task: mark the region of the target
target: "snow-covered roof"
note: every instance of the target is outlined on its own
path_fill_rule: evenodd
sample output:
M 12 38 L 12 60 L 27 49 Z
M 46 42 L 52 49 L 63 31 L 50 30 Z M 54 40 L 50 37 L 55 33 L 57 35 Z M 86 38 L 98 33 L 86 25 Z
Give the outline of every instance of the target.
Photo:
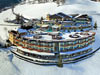
M 40 27 L 48 27 L 48 25 L 43 25 Z
M 77 18 L 81 16 L 83 14 L 80 14 L 76 16 L 74 17 Z
M 53 28 L 59 28 L 59 26 L 55 25 L 53 26 L 51 27 Z
M 91 32 L 77 32 L 65 33 L 67 32 L 63 33 L 56 31 L 58 32 L 52 32 L 38 31 L 39 30 L 33 31 L 35 33 L 31 33 L 26 31 L 27 30 L 24 31 L 23 29 L 23 32 L 26 32 L 28 33 L 24 35 L 21 36 L 23 37 L 31 40 L 35 40 L 46 41 L 67 41 L 81 39 L 86 38 L 93 35 L 95 33 Z M 40 38 L 34 38 L 35 35 L 38 35 L 42 37 Z M 57 39 L 58 36 L 62 38 L 61 39 Z M 53 38 L 54 36 L 55 38 L 56 39 Z M 42 35 L 42 33 L 43 33 L 43 34 Z M 60 34 L 61 34 L 61 35 L 60 36 Z
M 68 17 L 70 18 L 72 17 L 61 12 L 59 13 L 56 14 L 56 15 L 61 17 L 64 18 Z
M 27 31 L 28 30 L 24 29 L 19 28 L 18 31 L 18 33 L 27 33 Z

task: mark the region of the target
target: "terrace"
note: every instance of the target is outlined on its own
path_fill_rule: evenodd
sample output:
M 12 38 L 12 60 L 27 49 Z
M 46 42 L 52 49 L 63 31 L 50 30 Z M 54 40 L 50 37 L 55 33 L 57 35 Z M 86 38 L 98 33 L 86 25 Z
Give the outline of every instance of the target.
M 40 40 L 44 41 L 42 40 L 47 41 L 45 40 L 50 41 L 67 41 L 81 39 L 86 38 L 95 34 L 91 32 L 71 32 L 70 34 L 65 32 L 61 33 L 63 32 L 58 31 L 54 31 L 50 30 L 51 31 L 47 30 L 49 31 L 44 30 L 46 31 L 43 31 L 39 30 L 41 31 L 36 30 L 32 29 L 34 30 L 31 29 L 31 31 L 23 29 L 18 29 L 18 34 L 19 34 L 21 38 L 25 38 L 31 40 Z M 55 28 L 54 25 L 53 28 Z M 57 26 L 57 28 L 58 28 L 58 27 Z

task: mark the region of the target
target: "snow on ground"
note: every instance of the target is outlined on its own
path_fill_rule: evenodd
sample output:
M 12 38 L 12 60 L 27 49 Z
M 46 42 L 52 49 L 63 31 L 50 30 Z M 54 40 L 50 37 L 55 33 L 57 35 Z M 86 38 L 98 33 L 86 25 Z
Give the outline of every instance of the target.
M 8 39 L 9 35 L 8 36 L 8 31 L 14 29 L 12 30 L 16 29 L 15 30 L 20 26 L 5 26 L 1 25 L 3 26 L 0 25 L 0 37 L 3 41 L 4 40 Z
M 7 18 L 12 19 L 14 19 L 15 16 L 12 14 L 12 10 L 11 9 L 7 10 L 2 12 L 4 13 L 0 13 L 0 24 L 8 24 L 3 21 Z
M 79 14 L 83 13 L 96 14 L 96 13 L 100 14 L 99 7 L 100 9 L 100 3 L 96 3 L 91 1 L 85 0 L 86 1 L 78 0 L 73 0 L 77 2 L 77 1 L 81 1 L 81 3 L 74 4 L 76 3 L 70 4 L 70 3 L 67 5 L 62 5 L 64 6 L 57 7 L 57 4 L 55 3 L 49 3 L 41 4 L 37 4 L 31 5 L 33 4 L 27 4 L 16 6 L 15 11 L 17 13 L 19 13 L 28 18 L 40 18 L 42 16 L 46 17 L 47 14 L 53 14 L 59 12 L 63 12 L 67 14 L 81 13 Z M 31 11 L 32 14 L 30 14 Z M 70 2 L 69 0 L 68 2 Z M 67 4 L 67 2 L 65 3 Z
M 39 18 L 43 16 L 45 16 L 50 13 L 54 13 L 57 7 L 57 4 L 55 3 L 47 3 L 43 4 L 37 4 L 31 5 L 33 4 L 27 4 L 16 6 L 15 11 L 17 13 L 19 13 L 28 18 Z M 29 13 L 30 11 L 31 13 L 32 14 Z M 20 8 L 20 9 L 19 10 L 19 8 Z M 40 13 L 41 13 L 41 14 L 40 15 Z
M 33 64 L 19 59 L 14 56 L 9 52 L 9 49 L 0 49 L 0 75 L 99 75 L 100 71 L 100 51 L 98 51 L 95 55 L 90 58 L 87 59 L 74 64 L 65 64 L 63 68 L 57 68 L 59 67 L 52 65 L 54 66 L 45 66 Z M 93 46 L 94 49 L 98 48 L 100 45 L 100 20 L 99 22 L 100 16 L 100 12 L 99 7 L 100 9 L 100 3 L 92 2 L 88 0 L 83 0 L 85 1 L 79 0 L 67 0 L 69 1 L 65 3 L 68 4 L 63 6 L 57 7 L 58 6 L 54 3 L 50 3 L 40 4 L 31 5 L 27 4 L 21 5 L 16 6 L 15 11 L 16 13 L 20 13 L 24 16 L 28 18 L 40 18 L 42 16 L 46 17 L 45 16 L 50 13 L 51 14 L 59 12 L 63 12 L 68 14 L 77 13 L 87 13 L 93 17 L 95 21 L 97 21 L 99 27 L 98 30 L 94 30 L 96 33 L 96 41 L 94 45 Z M 2 37 L 2 39 L 7 39 L 8 35 L 8 32 L 6 31 L 17 28 L 19 26 L 10 26 L 6 23 L 8 26 L 1 25 L 2 24 L 6 24 L 2 21 L 8 17 L 11 19 L 15 17 L 14 16 L 11 12 L 11 9 L 10 9 L 1 13 L 0 12 L 0 37 Z
M 20 74 L 18 69 L 17 68 L 15 64 L 14 65 L 12 61 L 11 63 L 11 58 L 9 56 L 10 52 L 4 49 L 0 49 L 0 75 L 19 75 Z

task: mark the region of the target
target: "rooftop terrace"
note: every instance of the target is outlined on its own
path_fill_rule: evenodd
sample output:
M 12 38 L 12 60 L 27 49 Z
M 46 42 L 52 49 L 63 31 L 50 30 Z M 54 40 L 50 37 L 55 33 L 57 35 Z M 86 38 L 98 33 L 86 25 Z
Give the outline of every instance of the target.
M 61 41 L 74 40 L 79 39 L 86 38 L 93 35 L 95 33 L 91 32 L 73 32 L 69 33 L 57 31 L 55 32 L 53 31 L 49 32 L 38 30 L 31 29 L 29 30 L 22 29 L 18 29 L 18 34 L 20 34 L 24 33 L 26 34 L 19 36 L 22 38 L 24 38 L 32 40 L 40 40 L 44 41 L 42 40 L 53 41 Z

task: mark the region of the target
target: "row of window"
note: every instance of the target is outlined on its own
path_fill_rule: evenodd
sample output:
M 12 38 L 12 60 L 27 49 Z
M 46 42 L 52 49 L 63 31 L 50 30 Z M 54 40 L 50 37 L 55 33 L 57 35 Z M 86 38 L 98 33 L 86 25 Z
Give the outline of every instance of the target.
M 30 41 L 31 45 L 32 44 L 43 46 L 47 46 L 51 47 L 55 44 L 53 43 L 46 43 L 33 41 Z
M 92 40 L 94 40 L 94 36 L 90 36 L 92 37 L 89 37 L 85 39 L 78 40 L 74 41 L 70 42 L 72 41 L 63 42 L 60 42 L 60 46 L 71 45 L 73 45 L 86 42 Z M 21 41 L 24 42 L 26 41 L 27 44 L 28 43 L 35 45 L 42 46 L 53 47 L 55 43 L 51 42 L 47 42 L 46 44 L 46 42 L 42 42 L 32 41 L 28 41 L 29 40 L 25 41 L 27 40 L 23 41 L 25 40 L 18 39 L 16 40 L 21 40 L 19 41 L 17 41 L 22 44 L 23 43 L 19 42 Z
M 32 46 L 28 46 L 28 48 L 31 48 L 37 50 L 49 51 L 52 51 L 50 52 L 54 51 L 53 47 L 50 48 L 46 47 L 42 47 Z
M 47 55 L 49 56 L 45 55 L 47 56 L 43 55 L 39 55 L 26 52 L 22 51 L 18 49 L 17 48 L 17 52 L 24 55 L 31 57 L 32 57 L 40 59 L 51 60 L 55 59 L 55 56 L 51 56 Z
M 64 47 L 60 47 L 59 50 L 61 52 L 72 51 L 70 50 L 80 49 L 87 46 L 91 43 L 93 42 L 91 41 L 87 42 L 89 43 L 85 43 L 81 45 L 71 46 Z M 54 52 L 54 48 L 50 48 L 40 47 L 27 45 L 26 48 L 34 50 L 38 50 L 36 51 L 40 50 L 38 51 L 49 52 Z M 20 46 L 25 47 L 24 45 L 19 43 Z
M 60 43 L 60 46 L 73 45 L 77 44 L 86 43 L 86 42 L 94 40 L 94 37 L 88 37 L 87 39 L 77 40 L 73 42 L 64 42 Z
M 62 29 L 66 30 L 70 30 L 74 29 L 72 30 L 76 29 L 80 29 L 81 27 L 81 29 L 92 28 L 91 26 L 83 26 L 79 27 L 81 26 L 78 26 L 74 27 L 65 27 Z
M 72 46 L 70 47 L 71 46 L 64 47 L 60 47 L 60 51 L 63 52 L 69 51 L 82 48 L 87 46 L 91 43 L 93 42 L 89 42 L 79 45 Z
M 27 56 L 36 58 L 41 59 L 49 60 L 53 60 L 57 57 L 55 56 L 49 56 L 45 55 L 47 56 L 43 55 L 39 55 L 26 52 L 24 52 L 18 49 L 17 52 L 19 53 Z M 62 59 L 68 58 L 72 58 L 78 56 L 85 54 L 93 50 L 91 48 L 80 52 L 79 52 L 71 54 L 61 55 Z
M 68 55 L 62 55 L 63 60 L 65 58 L 71 58 L 82 55 L 87 53 L 91 51 L 92 49 L 91 48 L 80 52 L 79 52 Z
M 60 44 L 59 48 L 60 46 L 60 51 L 63 52 L 77 49 L 82 48 L 92 43 L 93 42 L 95 41 L 93 40 L 89 41 L 87 43 L 77 44 L 75 45 L 74 43 L 74 46 L 68 46 L 66 45 L 65 47 L 65 43 L 60 43 Z M 50 47 L 45 47 L 41 46 L 41 47 L 34 45 L 24 44 L 21 42 L 16 41 L 15 43 L 23 47 L 29 48 L 35 50 L 48 51 L 53 52 L 54 51 L 54 47 L 56 46 Z M 73 44 L 72 43 L 72 45 L 73 45 Z

